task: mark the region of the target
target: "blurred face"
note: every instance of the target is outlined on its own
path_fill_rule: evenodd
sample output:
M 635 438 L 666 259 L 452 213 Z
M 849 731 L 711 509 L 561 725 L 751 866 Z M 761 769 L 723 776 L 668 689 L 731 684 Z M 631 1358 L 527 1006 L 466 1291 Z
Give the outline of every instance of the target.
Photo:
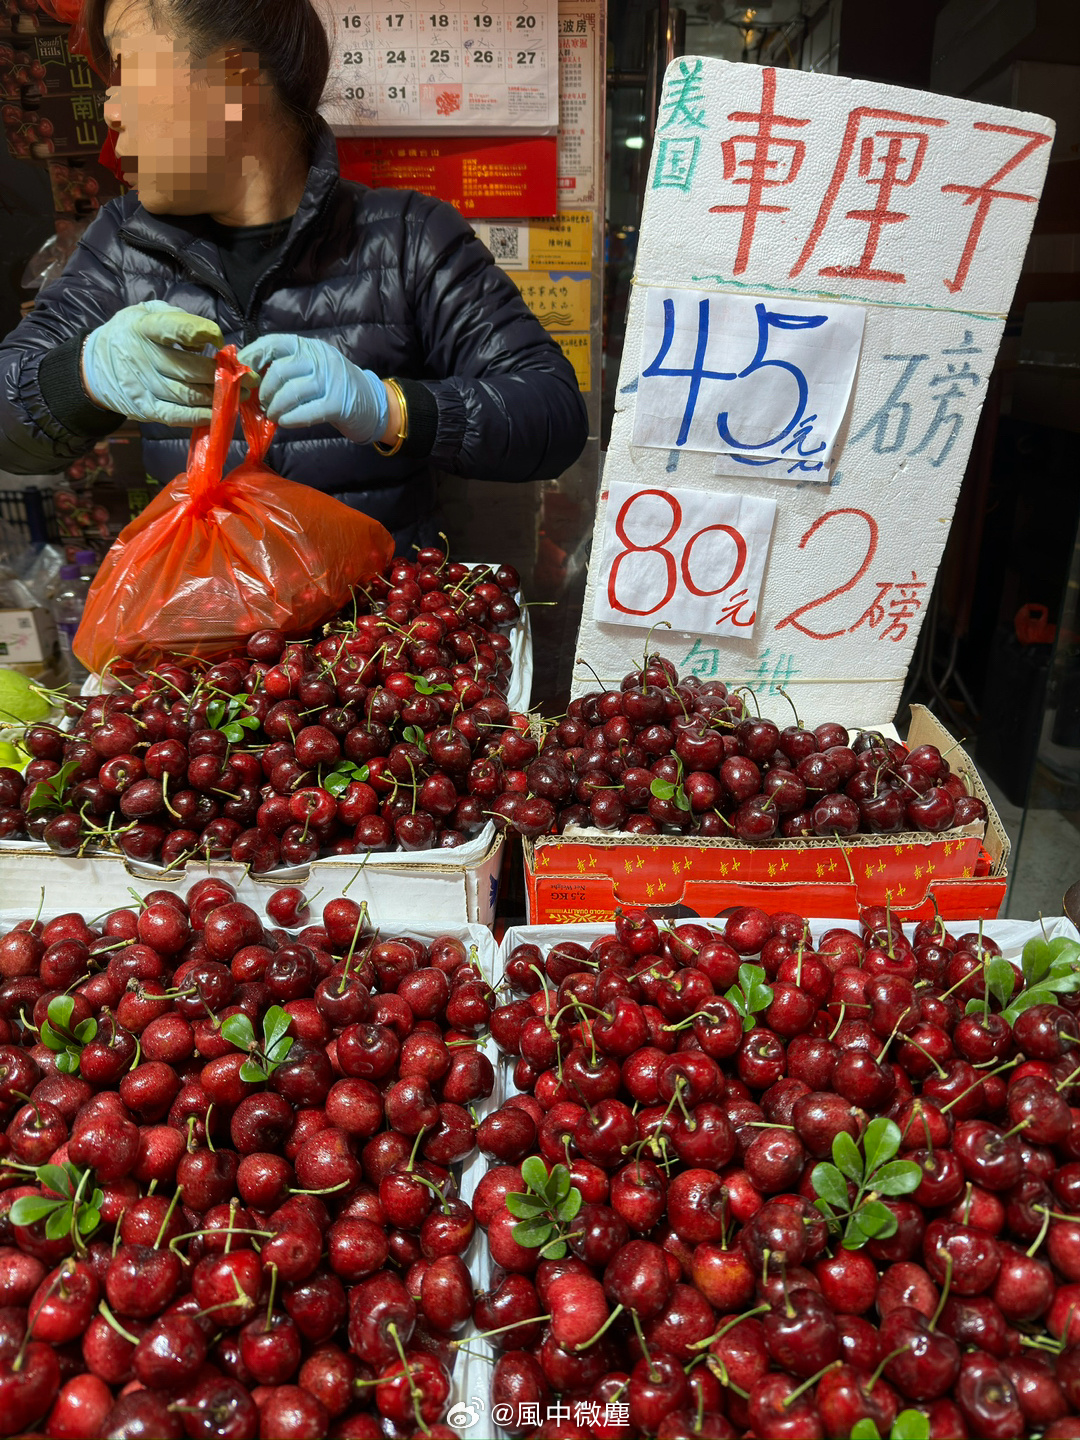
M 258 57 L 244 52 L 213 56 L 203 62 L 193 60 L 185 44 L 153 24 L 142 0 L 111 0 L 105 13 L 104 32 L 113 61 L 113 83 L 108 87 L 104 118 L 117 133 L 116 151 L 123 164 L 125 180 L 138 189 L 140 203 L 153 214 L 186 214 L 226 212 L 234 206 L 257 162 L 252 142 L 265 118 L 267 88 L 261 84 Z

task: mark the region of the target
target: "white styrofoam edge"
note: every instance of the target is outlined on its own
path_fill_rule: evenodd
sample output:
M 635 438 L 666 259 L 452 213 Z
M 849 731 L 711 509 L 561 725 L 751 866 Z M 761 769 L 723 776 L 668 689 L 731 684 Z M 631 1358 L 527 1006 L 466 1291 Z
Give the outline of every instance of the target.
M 530 613 L 520 594 L 516 597 L 521 609 L 521 616 L 511 631 L 511 657 L 512 661 L 511 682 L 506 697 L 506 701 L 511 711 L 528 711 L 532 693 L 534 656 Z
M 460 940 L 471 950 L 475 947 L 475 958 L 489 984 L 497 965 L 497 947 L 489 927 L 471 922 L 453 921 L 427 923 L 413 919 L 387 917 L 376 920 L 372 915 L 371 922 L 376 923 L 381 939 L 410 938 L 429 943 L 435 939 L 447 936 Z M 25 904 L 15 906 L 6 894 L 0 909 L 0 929 L 13 926 L 23 920 L 34 918 L 37 912 L 37 897 L 29 894 Z M 81 908 L 84 915 L 89 907 L 70 891 L 65 893 L 62 903 L 44 904 L 40 918 L 46 922 L 56 916 Z M 101 913 L 102 918 L 113 910 L 132 907 L 130 896 L 127 904 L 113 905 Z M 310 923 L 318 923 L 321 910 L 317 901 Z M 264 911 L 259 909 L 260 918 L 274 929 L 272 921 L 268 921 Z M 87 915 L 88 921 L 93 921 L 95 914 Z
M 131 889 L 143 895 L 150 889 L 165 888 L 184 895 L 197 880 L 214 876 L 232 883 L 238 898 L 260 910 L 272 889 L 294 883 L 312 893 L 321 888 L 323 901 L 347 893 L 358 901 L 367 901 L 374 920 L 411 913 L 433 923 L 492 923 L 505 846 L 493 831 L 491 847 L 470 865 L 455 859 L 460 850 L 418 852 L 394 856 L 394 863 L 382 866 L 382 856 L 325 857 L 306 868 L 251 877 L 242 865 L 230 860 L 194 863 L 168 872 L 159 867 L 140 865 L 117 853 L 90 853 L 82 858 L 58 855 L 36 842 L 0 842 L 0 896 L 19 893 L 36 897 L 43 887 L 48 897 L 84 889 L 96 895 L 98 909 L 128 904 Z
M 354 869 L 360 864 L 365 854 L 371 856 L 369 863 L 383 867 L 440 864 L 458 868 L 467 868 L 480 862 L 490 849 L 496 834 L 494 824 L 489 820 L 480 831 L 463 845 L 450 849 L 431 849 L 411 852 L 401 850 L 358 852 L 354 855 L 335 855 L 321 856 L 304 866 L 281 867 L 254 878 L 265 883 L 292 884 L 298 876 L 307 876 L 314 865 Z M 0 844 L 0 860 L 6 854 L 25 854 L 29 852 L 48 856 L 53 853 L 43 841 L 1 839 Z M 97 858 L 121 861 L 126 857 L 114 851 L 89 848 L 86 853 Z M 128 859 L 129 867 L 148 876 L 153 869 L 161 873 L 166 868 Z M 220 863 L 235 864 L 238 872 L 244 869 L 241 864 L 223 859 Z

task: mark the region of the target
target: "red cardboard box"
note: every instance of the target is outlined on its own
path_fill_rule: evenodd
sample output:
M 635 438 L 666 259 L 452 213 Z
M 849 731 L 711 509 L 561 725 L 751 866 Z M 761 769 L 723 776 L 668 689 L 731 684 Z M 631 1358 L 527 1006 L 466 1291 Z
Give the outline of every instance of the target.
M 954 770 L 965 774 L 989 811 L 986 826 L 967 826 L 937 835 L 914 832 L 835 839 L 775 840 L 753 847 L 737 840 L 668 836 L 642 837 L 597 832 L 541 838 L 524 844 L 529 924 L 606 921 L 620 905 L 643 906 L 661 916 L 717 916 L 734 905 L 755 904 L 771 912 L 789 909 L 810 917 L 857 918 L 861 907 L 889 902 L 906 920 L 933 917 L 932 893 L 944 919 L 992 919 L 998 915 L 1006 890 L 1009 840 L 971 761 L 928 710 L 913 705 L 908 745 L 938 744 Z

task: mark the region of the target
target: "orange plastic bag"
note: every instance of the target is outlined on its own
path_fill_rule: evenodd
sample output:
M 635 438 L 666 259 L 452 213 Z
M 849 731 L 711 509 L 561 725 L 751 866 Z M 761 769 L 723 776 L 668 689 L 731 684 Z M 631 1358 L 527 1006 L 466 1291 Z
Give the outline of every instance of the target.
M 243 648 L 249 635 L 263 628 L 280 628 L 291 636 L 304 635 L 347 603 L 351 589 L 385 567 L 393 555 L 394 539 L 381 524 L 321 492 L 278 476 L 263 463 L 277 426 L 264 415 L 256 397 L 241 402 L 241 377 L 247 373 L 230 345 L 218 353 L 211 425 L 193 429 L 186 473 L 179 475 L 120 533 L 92 583 L 73 647 L 82 664 L 97 674 L 118 658 L 143 667 L 167 655 L 214 659 Z M 244 462 L 222 476 L 239 410 L 249 451 Z

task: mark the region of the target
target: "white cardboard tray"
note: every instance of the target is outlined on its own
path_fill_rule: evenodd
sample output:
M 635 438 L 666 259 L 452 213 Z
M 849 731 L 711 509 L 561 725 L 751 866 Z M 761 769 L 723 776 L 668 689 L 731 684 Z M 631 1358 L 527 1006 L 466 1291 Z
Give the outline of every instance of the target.
M 322 901 L 345 894 L 359 902 L 366 901 L 375 921 L 408 913 L 433 923 L 490 925 L 493 920 L 505 840 L 490 823 L 467 844 L 456 849 L 323 857 L 303 866 L 252 876 L 242 864 L 228 860 L 187 864 L 174 870 L 135 861 L 119 853 L 91 852 L 81 858 L 54 854 L 40 841 L 0 840 L 0 906 L 7 906 L 9 896 L 37 894 L 43 885 L 48 895 L 73 893 L 85 886 L 94 894 L 94 912 L 129 904 L 132 889 L 141 894 L 163 886 L 184 894 L 197 879 L 212 875 L 228 880 L 236 888 L 238 897 L 260 911 L 270 891 L 282 885 L 300 885 L 311 893 L 322 888 Z

